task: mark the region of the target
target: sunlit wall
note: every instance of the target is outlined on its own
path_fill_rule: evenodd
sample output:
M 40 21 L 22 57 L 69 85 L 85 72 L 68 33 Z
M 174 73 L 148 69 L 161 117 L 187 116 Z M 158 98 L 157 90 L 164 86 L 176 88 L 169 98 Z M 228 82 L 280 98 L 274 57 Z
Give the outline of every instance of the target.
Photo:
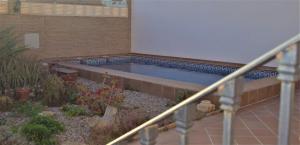
M 291 37 L 300 32 L 300 20 L 299 0 L 133 0 L 132 29 L 132 52 L 193 58 L 200 59 L 222 61 L 240 63 L 246 63 L 281 43 Z

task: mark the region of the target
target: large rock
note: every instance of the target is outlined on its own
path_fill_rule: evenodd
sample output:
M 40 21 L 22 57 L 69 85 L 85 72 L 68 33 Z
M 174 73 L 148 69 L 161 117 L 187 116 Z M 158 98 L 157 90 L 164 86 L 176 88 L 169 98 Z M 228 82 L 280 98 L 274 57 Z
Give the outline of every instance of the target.
M 103 117 L 98 116 L 94 116 L 87 121 L 90 128 L 91 127 L 95 127 L 96 125 L 100 126 L 104 126 L 113 125 L 111 124 L 115 123 L 118 112 L 118 109 L 114 107 L 108 106 L 106 109 L 105 113 Z
M 212 102 L 208 100 L 204 100 L 202 101 L 201 102 L 201 103 L 197 105 L 197 110 L 202 112 L 207 113 L 215 111 L 216 107 L 213 103 L 212 105 Z
M 119 110 L 115 107 L 109 106 L 107 106 L 105 113 L 103 117 L 103 119 L 108 120 L 109 120 L 113 121 L 117 115 L 118 111 Z
M 101 121 L 101 117 L 99 116 L 94 116 L 92 117 L 87 119 L 87 123 L 89 127 L 94 127 L 97 123 Z

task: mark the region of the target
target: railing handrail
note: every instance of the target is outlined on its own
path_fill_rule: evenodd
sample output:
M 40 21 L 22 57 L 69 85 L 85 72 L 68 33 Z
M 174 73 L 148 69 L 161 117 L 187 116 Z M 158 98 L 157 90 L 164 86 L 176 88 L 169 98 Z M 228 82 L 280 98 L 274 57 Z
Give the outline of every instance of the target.
M 212 93 L 218 89 L 218 87 L 219 87 L 228 81 L 232 80 L 241 76 L 250 71 L 251 71 L 257 67 L 262 65 L 272 60 L 279 53 L 290 46 L 300 41 L 300 33 L 295 36 L 274 48 L 251 62 L 232 73 L 228 75 L 222 79 L 209 86 L 195 94 L 183 101 L 167 110 L 162 113 L 130 131 L 109 143 L 106 145 L 113 145 L 120 142 L 129 137 L 135 134 L 146 127 L 147 127 L 163 119 L 182 107 L 191 103 L 200 98 L 208 95 Z

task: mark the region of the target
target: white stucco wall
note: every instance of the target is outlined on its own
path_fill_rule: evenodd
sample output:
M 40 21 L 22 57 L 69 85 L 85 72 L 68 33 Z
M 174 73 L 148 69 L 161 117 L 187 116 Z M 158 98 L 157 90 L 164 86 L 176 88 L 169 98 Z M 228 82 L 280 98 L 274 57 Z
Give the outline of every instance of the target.
M 133 0 L 132 25 L 132 51 L 138 53 L 156 54 L 160 55 L 175 56 L 200 59 L 222 61 L 240 63 L 246 63 L 257 57 L 267 51 L 300 32 L 300 0 Z

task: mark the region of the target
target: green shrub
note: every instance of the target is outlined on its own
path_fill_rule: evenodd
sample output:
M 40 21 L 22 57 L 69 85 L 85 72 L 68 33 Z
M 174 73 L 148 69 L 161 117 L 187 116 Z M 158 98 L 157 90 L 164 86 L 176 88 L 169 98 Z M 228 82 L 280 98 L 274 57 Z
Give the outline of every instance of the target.
M 55 134 L 63 131 L 64 130 L 64 126 L 62 124 L 50 117 L 44 116 L 38 116 L 40 115 L 33 117 L 31 121 L 30 120 L 29 124 L 36 124 L 45 126 L 48 130 L 49 129 L 52 134 Z
M 63 106 L 62 110 L 65 114 L 66 115 L 71 117 L 78 116 L 87 115 L 87 113 L 85 109 L 79 106 L 73 105 L 67 105 Z
M 17 107 L 15 109 L 16 112 L 23 114 L 28 117 L 32 117 L 36 116 L 43 111 L 44 107 L 40 104 L 39 103 L 25 102 L 26 103 L 16 104 Z
M 43 88 L 43 99 L 44 103 L 45 103 L 50 106 L 58 106 L 62 105 L 65 101 L 64 94 L 65 88 L 63 80 L 58 77 L 59 76 L 53 75 L 49 75 L 45 82 L 44 81 Z
M 34 141 L 36 143 L 40 142 L 47 139 L 51 137 L 51 132 L 46 126 L 37 124 L 28 124 L 24 125 L 24 126 L 21 131 L 24 136 L 30 141 Z
M 63 131 L 64 130 L 64 126 L 62 124 L 50 117 L 42 116 L 35 116 L 27 123 L 21 128 L 21 134 L 25 136 L 27 140 L 32 141 L 37 145 L 55 145 L 57 144 L 55 140 L 52 139 L 53 135 Z

